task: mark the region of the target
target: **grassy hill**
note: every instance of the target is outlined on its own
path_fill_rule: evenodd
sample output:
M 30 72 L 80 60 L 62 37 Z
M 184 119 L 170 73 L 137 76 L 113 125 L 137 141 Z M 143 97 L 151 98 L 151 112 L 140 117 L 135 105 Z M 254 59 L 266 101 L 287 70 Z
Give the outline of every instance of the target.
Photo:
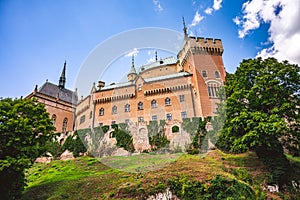
M 205 156 L 183 154 L 175 161 L 171 159 L 172 163 L 157 170 L 145 172 L 140 171 L 145 167 L 158 166 L 160 161 L 167 158 L 156 155 L 143 154 L 129 157 L 115 157 L 104 160 L 110 166 L 117 162 L 122 164 L 120 165 L 125 172 L 107 167 L 96 159 L 88 157 L 81 157 L 71 161 L 53 161 L 47 164 L 35 163 L 33 167 L 28 170 L 27 175 L 28 185 L 25 191 L 22 199 L 98 199 L 145 199 L 151 195 L 166 191 L 167 187 L 174 194 L 181 199 L 273 199 L 297 199 L 297 195 L 290 193 L 283 193 L 271 194 L 263 189 L 270 179 L 270 175 L 263 164 L 259 161 L 255 154 L 251 152 L 237 155 L 225 154 L 218 150 L 215 150 L 210 152 Z M 292 158 L 295 166 L 300 166 L 300 161 L 296 159 Z M 138 173 L 131 173 L 125 171 L 134 171 Z M 294 175 L 299 177 L 299 171 Z

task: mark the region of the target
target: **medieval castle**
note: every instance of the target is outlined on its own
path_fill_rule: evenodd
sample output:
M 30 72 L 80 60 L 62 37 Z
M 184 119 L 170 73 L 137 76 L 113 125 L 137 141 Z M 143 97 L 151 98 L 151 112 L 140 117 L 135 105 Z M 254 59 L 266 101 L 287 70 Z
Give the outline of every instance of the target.
M 151 121 L 165 120 L 170 124 L 180 124 L 184 118 L 215 116 L 218 101 L 217 94 L 219 87 L 223 85 L 226 73 L 224 67 L 222 56 L 224 50 L 220 39 L 193 37 L 188 36 L 186 28 L 184 24 L 184 38 L 182 49 L 178 52 L 177 57 L 169 57 L 162 59 L 157 59 L 157 53 L 155 62 L 141 66 L 137 68 L 134 64 L 134 58 L 132 58 L 132 63 L 127 75 L 128 81 L 115 84 L 107 84 L 99 80 L 97 86 L 94 84 L 89 95 L 81 100 L 77 100 L 77 93 L 65 88 L 66 76 L 65 78 L 66 62 L 65 64 L 58 85 L 47 82 L 41 87 L 34 90 L 27 98 L 36 97 L 40 102 L 45 104 L 46 108 L 49 113 L 57 132 L 64 132 L 106 125 L 125 123 L 137 126 L 137 128 Z

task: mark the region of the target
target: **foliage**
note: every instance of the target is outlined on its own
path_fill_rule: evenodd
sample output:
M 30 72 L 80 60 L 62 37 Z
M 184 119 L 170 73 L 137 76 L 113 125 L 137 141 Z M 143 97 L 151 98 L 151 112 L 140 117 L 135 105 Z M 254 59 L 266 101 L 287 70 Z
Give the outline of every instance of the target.
M 152 150 L 157 150 L 167 146 L 170 142 L 167 138 L 165 138 L 163 134 L 159 133 L 149 138 L 149 143 L 152 147 Z
M 165 120 L 160 120 L 158 125 L 158 121 L 150 121 L 148 126 L 147 126 L 149 138 L 149 143 L 151 146 L 152 150 L 157 150 L 167 146 L 170 142 L 167 138 L 164 137 L 164 128 L 166 123 Z
M 238 181 L 234 179 L 229 179 L 218 175 L 206 183 L 201 183 L 198 181 L 191 181 L 185 177 L 178 177 L 174 179 L 169 179 L 168 183 L 172 192 L 174 192 L 177 197 L 184 199 L 195 199 L 195 200 L 199 199 L 208 200 L 213 199 L 211 200 L 236 199 L 248 199 L 250 200 L 255 199 L 255 195 L 251 188 L 246 184 Z
M 270 58 L 263 60 L 260 58 L 256 59 L 243 60 L 239 67 L 235 73 L 226 77 L 225 88 L 227 98 L 224 106 L 226 106 L 226 116 L 224 126 L 217 145 L 224 150 L 235 152 L 244 152 L 248 150 L 254 150 L 269 168 L 273 173 L 274 182 L 278 182 L 280 185 L 285 182 L 286 174 L 289 169 L 289 163 L 283 153 L 283 147 L 295 153 L 299 152 L 300 130 L 300 72 L 300 68 L 296 65 L 290 64 L 286 61 L 280 63 L 275 58 Z M 221 110 L 219 113 L 224 115 Z
M 49 163 L 36 163 L 30 168 L 26 174 L 26 179 L 30 181 L 22 199 L 99 199 L 147 199 L 150 195 L 154 195 L 160 192 L 165 192 L 167 188 L 174 188 L 170 183 L 178 184 L 178 192 L 184 191 L 187 197 L 191 197 L 192 193 L 199 194 L 204 187 L 204 196 L 193 198 L 179 198 L 182 199 L 204 199 L 205 195 L 213 194 L 224 194 L 230 191 L 234 191 L 236 195 L 235 199 L 252 199 L 280 199 L 277 193 L 270 193 L 264 190 L 267 173 L 264 166 L 258 159 L 255 153 L 251 152 L 240 154 L 227 154 L 217 150 L 209 152 L 206 157 L 202 157 L 191 155 L 184 155 L 170 162 L 167 167 L 156 171 L 156 166 L 168 159 L 170 155 L 144 154 L 120 157 L 120 156 L 105 157 L 100 160 L 83 156 L 69 161 L 64 161 L 56 160 Z M 281 194 L 282 199 L 298 199 L 299 193 L 289 190 Z M 139 172 L 144 166 L 155 167 L 146 173 L 131 173 L 132 171 Z M 111 163 L 122 163 L 120 166 L 121 171 L 109 168 Z M 210 187 L 212 181 L 217 175 L 222 176 L 213 183 L 214 187 Z M 254 191 L 248 196 L 245 195 L 250 187 Z M 300 169 L 294 175 L 296 181 L 300 174 Z M 222 189 L 217 190 L 217 182 L 221 182 Z M 102 159 L 112 159 L 109 165 Z M 233 199 L 233 196 L 230 194 L 223 199 Z M 227 188 L 223 187 L 222 184 L 226 184 Z M 174 190 L 172 189 L 172 194 L 176 194 Z M 295 160 L 299 166 L 300 162 Z
M 132 137 L 127 131 L 119 129 L 118 125 L 115 125 L 114 127 L 115 131 L 114 131 L 112 136 L 116 138 L 117 142 L 116 146 L 121 147 L 130 152 L 134 152 L 133 140 Z
M 176 133 L 179 132 L 179 127 L 177 126 L 173 126 L 172 129 L 172 133 Z
M 49 117 L 49 115 L 46 111 L 44 105 L 37 102 L 37 100 L 27 99 L 17 99 L 13 100 L 8 98 L 0 100 L 0 138 L 1 136 L 0 145 L 0 190 L 1 198 L 8 199 L 14 199 L 20 196 L 24 186 L 24 170 L 30 167 L 35 160 L 46 151 L 45 146 L 46 142 L 51 139 L 54 128 Z
M 54 159 L 59 159 L 61 154 L 63 153 L 63 149 L 61 144 L 58 141 L 54 140 L 50 140 L 48 141 L 47 141 L 45 145 L 47 150 L 47 152 L 48 152 L 52 155 Z M 45 156 L 47 156 L 46 154 Z
M 68 150 L 71 152 L 73 152 L 73 156 L 76 157 L 78 157 L 80 153 L 85 153 L 87 151 L 86 147 L 83 143 L 82 141 L 83 141 L 79 134 L 79 132 L 75 131 L 73 135 L 69 135 L 66 139 L 62 147 L 62 149 L 63 151 Z

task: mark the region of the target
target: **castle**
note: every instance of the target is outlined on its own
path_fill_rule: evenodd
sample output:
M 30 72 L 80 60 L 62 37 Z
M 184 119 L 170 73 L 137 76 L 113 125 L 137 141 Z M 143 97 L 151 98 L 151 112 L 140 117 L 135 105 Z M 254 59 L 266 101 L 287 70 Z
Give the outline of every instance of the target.
M 219 87 L 223 85 L 226 73 L 224 67 L 222 56 L 224 49 L 220 39 L 216 39 L 196 37 L 189 37 L 184 24 L 184 39 L 182 49 L 178 52 L 177 57 L 170 57 L 157 60 L 157 53 L 155 62 L 137 68 L 134 64 L 134 58 L 132 58 L 132 63 L 129 71 L 127 75 L 128 81 L 120 83 L 107 85 L 103 81 L 98 81 L 98 85 L 93 85 L 90 95 L 79 101 L 76 107 L 76 114 L 75 128 L 80 129 L 105 125 L 124 123 L 139 123 L 153 121 L 165 120 L 170 122 L 175 120 L 180 121 L 184 118 L 215 116 L 218 101 L 217 94 Z
M 191 119 L 195 117 L 203 118 L 215 115 L 218 101 L 217 94 L 219 88 L 224 84 L 226 74 L 223 62 L 222 56 L 224 49 L 220 39 L 216 39 L 188 36 L 186 27 L 184 22 L 184 37 L 182 47 L 176 57 L 169 57 L 162 59 L 158 59 L 156 52 L 155 62 L 141 66 L 137 69 L 132 56 L 132 62 L 127 77 L 127 81 L 115 84 L 106 85 L 103 81 L 98 81 L 97 87 L 94 83 L 88 96 L 77 101 L 77 93 L 65 88 L 65 79 L 66 62 L 65 64 L 58 85 L 47 82 L 39 89 L 36 87 L 34 91 L 26 98 L 38 97 L 39 102 L 44 103 L 56 128 L 57 132 L 65 132 L 90 128 L 94 128 L 100 126 L 124 123 L 128 125 L 133 139 L 134 148 L 139 151 L 147 150 L 151 147 L 149 145 L 147 125 L 152 121 L 157 121 L 164 120 L 166 123 L 164 127 L 164 135 L 170 142 L 170 148 L 180 147 L 183 150 L 191 142 L 192 138 L 183 128 L 181 122 L 186 118 Z M 104 138 L 113 145 L 115 141 L 110 135 L 113 130 L 109 130 Z M 177 131 L 173 133 L 172 128 L 177 125 Z

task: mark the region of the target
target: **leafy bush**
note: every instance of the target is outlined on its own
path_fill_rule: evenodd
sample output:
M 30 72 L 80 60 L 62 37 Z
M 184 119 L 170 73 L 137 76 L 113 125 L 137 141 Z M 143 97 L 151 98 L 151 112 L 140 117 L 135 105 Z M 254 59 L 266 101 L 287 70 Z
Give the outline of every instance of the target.
M 117 144 L 115 144 L 119 147 L 123 147 L 126 150 L 130 152 L 134 152 L 135 149 L 134 149 L 132 136 L 126 131 L 122 130 L 121 130 L 117 127 L 115 127 L 115 131 L 113 132 L 112 137 L 115 137 L 117 141 Z
M 72 152 L 73 152 L 74 157 L 78 157 L 80 153 L 85 153 L 87 150 L 80 137 L 77 131 L 75 131 L 73 135 L 69 135 L 66 139 L 66 140 L 63 145 L 62 148 L 63 151 L 68 150 Z

